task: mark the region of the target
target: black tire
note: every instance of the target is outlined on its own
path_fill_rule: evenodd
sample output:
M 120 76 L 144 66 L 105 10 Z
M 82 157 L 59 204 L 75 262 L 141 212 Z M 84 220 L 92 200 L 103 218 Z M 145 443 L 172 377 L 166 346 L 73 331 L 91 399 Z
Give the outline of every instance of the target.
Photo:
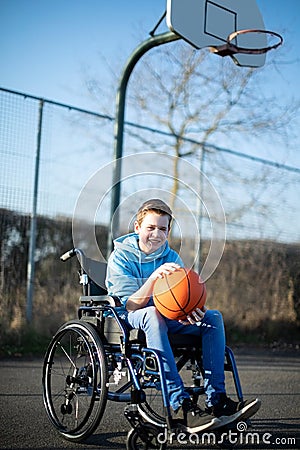
M 166 423 L 166 411 L 163 402 L 163 398 L 159 379 L 155 380 L 152 376 L 149 380 L 142 378 L 141 384 L 146 396 L 145 401 L 142 403 L 138 404 L 138 410 L 142 417 L 145 421 L 155 425 L 157 427 L 163 428 Z M 194 394 L 191 398 L 196 404 L 198 400 L 199 394 Z M 179 367 L 179 373 L 184 368 L 186 364 Z M 195 379 L 194 382 L 195 385 Z
M 159 441 L 164 441 L 164 433 L 160 430 L 153 426 L 149 424 L 143 424 L 131 429 L 127 435 L 126 446 L 126 450 L 142 450 L 140 449 L 146 450 L 150 449 L 165 450 L 167 447 L 167 443 Z M 163 439 L 159 439 L 159 435 L 161 433 Z
M 45 358 L 43 369 L 43 399 L 47 414 L 52 424 L 65 439 L 75 442 L 80 442 L 92 434 L 99 424 L 104 412 L 107 400 L 107 360 L 102 342 L 96 330 L 91 324 L 77 320 L 66 322 L 57 332 L 49 345 Z
M 143 419 L 159 427 L 164 427 L 166 423 L 165 408 L 163 402 L 162 392 L 157 382 L 152 383 L 146 383 L 142 386 L 146 397 L 144 402 L 138 404 L 138 409 Z

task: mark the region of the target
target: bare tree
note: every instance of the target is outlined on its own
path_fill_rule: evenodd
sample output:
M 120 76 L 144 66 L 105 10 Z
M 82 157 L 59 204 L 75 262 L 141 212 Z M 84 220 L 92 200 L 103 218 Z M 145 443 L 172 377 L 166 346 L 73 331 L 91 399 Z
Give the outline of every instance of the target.
M 266 82 L 264 78 L 272 66 L 272 60 L 263 69 L 252 69 L 236 67 L 229 58 L 218 58 L 212 55 L 206 50 L 196 51 L 186 44 L 176 42 L 176 44 L 164 46 L 144 57 L 132 77 L 129 93 L 128 112 L 131 121 L 164 131 L 171 136 L 163 140 L 159 135 L 140 132 L 131 127 L 126 131 L 135 138 L 137 152 L 142 146 L 150 150 L 167 152 L 178 158 L 174 168 L 174 177 L 173 194 L 178 191 L 178 165 L 181 157 L 197 162 L 197 158 L 203 161 L 203 152 L 210 158 L 210 164 L 205 168 L 209 176 L 218 173 L 218 178 L 222 179 L 224 186 L 238 182 L 258 189 L 248 190 L 249 197 L 243 204 L 235 205 L 231 212 L 232 219 L 239 217 L 253 204 L 258 202 L 260 194 L 264 192 L 265 186 L 275 181 L 277 177 L 271 174 L 267 167 L 262 165 L 250 174 L 242 173 L 239 167 L 229 163 L 220 150 L 223 146 L 228 149 L 242 152 L 243 143 L 249 142 L 249 151 L 254 146 L 262 149 L 267 141 L 274 141 L 279 148 L 282 144 L 286 146 L 293 127 L 293 122 L 299 110 L 299 103 L 287 98 L 283 107 L 282 99 L 268 93 L 265 89 Z M 265 214 L 266 204 L 259 209 Z M 278 158 L 278 150 L 274 154 L 274 160 Z
M 260 69 L 241 68 L 234 65 L 229 58 L 220 58 L 210 54 L 207 50 L 196 51 L 182 41 L 162 46 L 146 54 L 134 70 L 129 84 L 126 114 L 126 120 L 140 125 L 149 131 L 131 126 L 126 127 L 126 149 L 131 153 L 143 150 L 163 152 L 173 156 L 173 182 L 171 204 L 179 193 L 180 165 L 182 159 L 190 161 L 204 171 L 222 193 L 222 199 L 226 204 L 227 222 L 237 222 L 255 205 L 257 214 L 266 219 L 269 208 L 269 199 L 264 198 L 266 187 L 283 191 L 285 187 L 283 178 L 278 185 L 278 174 L 264 165 L 259 165 L 254 169 L 241 171 L 241 160 L 229 159 L 222 149 L 242 154 L 245 150 L 245 141 L 251 154 L 251 149 L 263 148 L 269 142 L 276 142 L 276 147 L 286 147 L 289 137 L 292 138 L 293 122 L 299 110 L 299 103 L 287 98 L 285 102 L 265 89 L 267 77 L 272 68 L 272 55 L 268 57 L 268 64 Z M 273 159 L 283 163 L 280 154 L 276 149 Z M 94 80 L 88 84 L 97 92 L 97 81 Z

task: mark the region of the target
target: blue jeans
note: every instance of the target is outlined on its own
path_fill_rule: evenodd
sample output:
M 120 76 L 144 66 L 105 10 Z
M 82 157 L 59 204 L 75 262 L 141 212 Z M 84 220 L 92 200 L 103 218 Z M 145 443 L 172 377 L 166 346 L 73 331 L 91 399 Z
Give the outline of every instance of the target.
M 180 406 L 184 398 L 190 397 L 185 391 L 183 383 L 177 369 L 175 361 L 168 337 L 168 332 L 174 334 L 187 334 L 199 336 L 199 348 L 202 340 L 203 366 L 205 375 L 204 378 L 204 385 L 206 396 L 206 402 L 207 406 L 211 406 L 217 403 L 221 393 L 225 393 L 224 359 L 225 349 L 225 336 L 223 320 L 220 312 L 215 310 L 207 310 L 200 326 L 194 325 L 183 325 L 176 321 L 164 318 L 157 310 L 154 306 L 149 306 L 126 314 L 126 321 L 133 328 L 138 328 L 143 330 L 146 336 L 147 346 L 154 349 L 159 350 L 163 361 L 167 385 L 171 407 L 175 410 Z

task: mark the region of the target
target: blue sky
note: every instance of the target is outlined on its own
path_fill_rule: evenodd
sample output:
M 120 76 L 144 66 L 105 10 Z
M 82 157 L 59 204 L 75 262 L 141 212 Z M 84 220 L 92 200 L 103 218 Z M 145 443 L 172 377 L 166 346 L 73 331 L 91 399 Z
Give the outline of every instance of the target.
M 96 0 L 0 0 L 0 43 L 1 63 L 0 86 L 18 90 L 80 106 L 88 107 L 86 100 L 78 93 L 82 88 L 83 78 L 82 67 L 92 68 L 98 65 L 99 57 L 99 52 L 114 64 L 114 60 L 123 55 L 124 61 L 138 43 L 138 39 L 134 37 L 141 26 L 149 31 L 164 10 L 164 0 L 148 1 L 143 2 L 135 0 L 129 2 L 117 0 L 116 2 Z M 99 79 L 103 74 L 99 73 Z
M 104 105 L 98 104 L 96 100 L 88 95 L 85 83 L 88 74 L 105 83 L 109 76 L 107 66 L 101 58 L 105 58 L 112 67 L 121 71 L 132 51 L 146 38 L 165 10 L 167 0 L 116 0 L 112 1 L 96 0 L 0 0 L 0 52 L 1 58 L 0 87 L 11 89 L 103 113 Z M 299 81 L 300 67 L 300 26 L 300 0 L 257 0 L 257 4 L 262 14 L 266 28 L 283 34 L 285 44 L 277 51 L 277 68 L 265 73 L 265 89 L 274 93 L 286 103 L 288 98 L 300 99 Z M 298 146 L 295 139 L 287 160 L 278 158 L 278 161 L 300 168 L 300 154 L 297 150 Z M 158 31 L 167 31 L 165 20 Z M 111 98 L 112 107 L 108 111 L 113 114 L 115 100 Z
M 99 64 L 99 52 L 114 65 L 117 60 L 121 67 L 133 50 L 153 27 L 165 9 L 166 4 L 165 0 L 117 0 L 113 1 L 95 0 L 0 0 L 0 49 L 1 59 L 0 86 L 87 108 L 92 106 L 84 95 L 83 84 L 84 80 L 83 69 L 99 71 L 99 79 L 105 75 Z M 297 45 L 300 41 L 300 0 L 256 0 L 263 16 L 266 28 L 283 33 L 285 52 L 280 52 L 280 77 L 269 81 L 276 84 L 276 88 L 299 97 L 298 80 L 300 64 L 300 51 Z M 140 31 L 144 29 L 144 37 Z

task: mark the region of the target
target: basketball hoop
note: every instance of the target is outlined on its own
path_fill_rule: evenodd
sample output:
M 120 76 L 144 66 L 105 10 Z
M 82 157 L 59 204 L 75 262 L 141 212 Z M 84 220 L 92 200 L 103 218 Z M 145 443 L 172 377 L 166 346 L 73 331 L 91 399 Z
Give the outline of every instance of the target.
M 283 39 L 281 35 L 276 32 L 258 29 L 246 29 L 233 32 L 227 37 L 227 43 L 222 45 L 210 47 L 211 52 L 223 57 L 228 56 L 234 57 L 232 56 L 238 53 L 245 54 L 251 54 L 255 55 L 264 54 L 271 50 L 279 47 L 283 43 Z M 240 35 L 250 34 L 249 33 L 263 34 L 267 34 L 270 38 L 274 38 L 278 40 L 275 43 L 261 48 L 253 47 L 243 47 L 231 42 Z

